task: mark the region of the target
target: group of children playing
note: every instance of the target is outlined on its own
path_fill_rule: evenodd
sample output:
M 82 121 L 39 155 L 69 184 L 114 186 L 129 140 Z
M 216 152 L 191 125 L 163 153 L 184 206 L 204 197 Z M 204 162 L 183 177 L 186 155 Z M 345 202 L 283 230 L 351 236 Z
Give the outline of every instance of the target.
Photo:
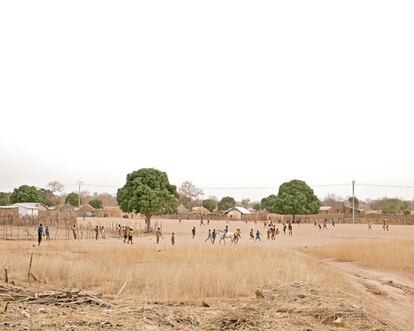
M 270 240 L 275 240 L 277 235 L 279 234 L 279 228 L 276 228 L 276 225 L 270 220 L 264 222 L 265 229 L 266 227 L 267 229 L 267 239 Z M 287 223 L 283 222 L 282 225 L 282 229 L 285 236 L 286 234 L 286 230 L 288 230 L 289 237 L 293 235 L 293 227 L 291 222 L 290 221 Z M 261 233 L 258 229 L 254 235 L 254 233 L 253 227 L 250 231 L 250 240 L 252 240 L 257 241 L 257 240 L 261 241 L 261 237 L 262 235 Z
M 121 226 L 119 223 L 118 225 L 118 239 L 121 239 L 123 236 L 123 241 L 124 243 L 133 244 L 133 240 L 134 232 L 133 228 L 132 228 L 128 226 Z

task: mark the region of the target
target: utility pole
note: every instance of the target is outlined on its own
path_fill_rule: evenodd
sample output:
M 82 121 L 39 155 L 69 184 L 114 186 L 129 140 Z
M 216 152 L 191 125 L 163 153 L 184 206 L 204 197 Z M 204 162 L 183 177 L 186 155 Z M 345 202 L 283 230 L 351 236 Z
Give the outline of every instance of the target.
M 353 180 L 352 183 L 352 215 L 353 225 L 355 222 L 355 180 Z
M 81 181 L 78 181 L 77 185 L 78 183 L 78 208 L 80 208 L 81 202 L 81 185 L 85 184 Z

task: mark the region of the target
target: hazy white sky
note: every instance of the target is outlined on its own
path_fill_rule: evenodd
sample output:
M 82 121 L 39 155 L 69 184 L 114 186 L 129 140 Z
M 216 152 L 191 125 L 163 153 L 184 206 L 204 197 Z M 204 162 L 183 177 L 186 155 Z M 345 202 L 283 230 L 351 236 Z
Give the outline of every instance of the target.
M 348 183 L 353 179 L 360 183 L 414 185 L 414 159 L 412 137 L 414 102 L 414 1 L 87 1 L 0 1 L 0 190 L 7 190 L 24 183 L 42 186 L 55 179 L 69 185 L 79 180 L 89 184 L 110 185 L 106 187 L 85 187 L 90 191 L 114 191 L 123 184 L 127 173 L 142 167 L 156 167 L 167 172 L 172 183 L 179 185 L 186 179 L 199 186 L 213 188 L 205 191 L 207 195 L 259 198 L 275 191 L 283 181 L 299 177 L 314 185 Z M 360 187 L 357 192 L 360 197 L 393 196 L 414 197 L 414 189 L 397 189 Z M 314 188 L 320 197 L 332 191 L 344 196 L 350 195 L 350 186 Z M 236 187 L 274 187 L 275 189 L 213 189 Z

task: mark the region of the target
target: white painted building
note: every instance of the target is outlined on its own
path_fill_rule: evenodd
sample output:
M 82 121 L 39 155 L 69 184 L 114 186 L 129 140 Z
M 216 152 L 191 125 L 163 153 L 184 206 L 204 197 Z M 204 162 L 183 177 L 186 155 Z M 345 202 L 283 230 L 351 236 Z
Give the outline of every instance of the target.
M 225 211 L 225 214 L 231 219 L 237 220 L 241 220 L 242 216 L 243 215 L 247 214 L 251 214 L 251 212 L 247 209 L 243 207 L 241 207 L 235 206 Z
M 16 203 L 11 206 L 13 206 L 18 207 L 19 211 L 19 217 L 29 216 L 32 217 L 37 217 L 38 215 L 39 210 L 46 210 L 46 208 L 42 205 L 38 203 Z

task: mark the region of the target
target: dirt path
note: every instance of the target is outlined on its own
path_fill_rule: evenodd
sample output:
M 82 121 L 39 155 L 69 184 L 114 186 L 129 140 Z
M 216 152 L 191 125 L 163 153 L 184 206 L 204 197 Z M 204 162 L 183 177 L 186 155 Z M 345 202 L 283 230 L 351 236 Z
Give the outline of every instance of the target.
M 345 262 L 327 261 L 328 265 L 343 273 L 350 281 L 353 286 L 357 291 L 354 295 L 367 302 L 369 306 L 383 314 L 384 319 L 392 324 L 397 326 L 402 330 L 414 330 L 414 281 L 397 274 L 364 268 L 356 265 L 350 262 Z

